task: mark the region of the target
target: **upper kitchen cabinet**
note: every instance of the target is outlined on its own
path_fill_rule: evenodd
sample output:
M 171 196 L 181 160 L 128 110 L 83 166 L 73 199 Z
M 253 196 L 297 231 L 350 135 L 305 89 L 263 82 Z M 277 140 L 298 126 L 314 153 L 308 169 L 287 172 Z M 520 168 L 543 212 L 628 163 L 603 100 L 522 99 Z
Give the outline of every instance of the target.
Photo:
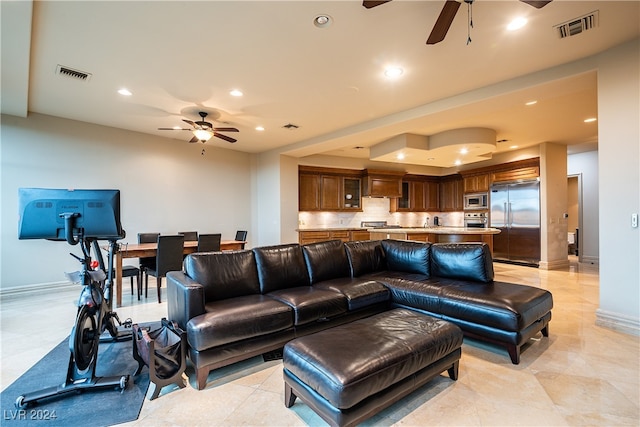
M 487 173 L 472 175 L 468 175 L 464 176 L 463 188 L 465 193 L 487 192 L 489 189 L 489 176 Z
M 504 171 L 496 171 L 491 174 L 491 183 L 498 182 L 512 181 L 525 180 L 533 180 L 539 177 L 540 173 L 539 166 L 530 166 L 526 167 L 522 167 Z
M 402 196 L 402 178 L 405 174 L 404 172 L 372 170 L 364 170 L 364 184 L 363 195 L 371 197 L 381 197 L 398 198 Z
M 402 193 L 401 197 L 391 200 L 390 209 L 393 212 L 397 211 L 412 212 L 439 211 L 439 187 L 437 178 L 417 175 L 405 175 L 401 184 Z
M 299 171 L 299 211 L 313 211 L 320 210 L 320 200 L 321 176 L 317 174 L 303 173 Z
M 361 176 L 362 172 L 353 170 L 299 166 L 299 211 L 362 211 L 362 198 L 361 194 L 362 180 Z
M 440 199 L 439 207 L 441 212 L 448 212 L 463 211 L 464 182 L 461 176 L 457 174 L 453 175 L 447 176 L 441 178 L 439 195 Z

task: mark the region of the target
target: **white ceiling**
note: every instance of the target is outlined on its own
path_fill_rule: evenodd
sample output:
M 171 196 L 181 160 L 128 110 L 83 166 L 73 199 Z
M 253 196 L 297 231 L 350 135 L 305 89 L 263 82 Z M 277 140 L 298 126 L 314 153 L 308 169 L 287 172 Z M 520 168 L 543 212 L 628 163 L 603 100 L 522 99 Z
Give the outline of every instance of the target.
M 395 1 L 368 10 L 358 1 L 193 1 L 78 1 L 2 2 L 2 113 L 26 116 L 28 111 L 173 138 L 186 145 L 191 133 L 156 129 L 183 125 L 181 118 L 197 119 L 197 110 L 210 112 L 216 126 L 234 126 L 241 130 L 234 145 L 213 137 L 207 144 L 253 153 L 275 149 L 293 156 L 324 154 L 351 157 L 368 157 L 368 147 L 405 133 L 430 135 L 458 128 L 479 127 L 496 130 L 498 151 L 550 142 L 575 145 L 597 142 L 597 123 L 584 124 L 585 117 L 597 117 L 596 73 L 590 72 L 558 79 L 545 77 L 544 71 L 597 53 L 640 36 L 640 1 L 555 1 L 540 10 L 518 1 L 476 1 L 473 6 L 472 42 L 467 46 L 467 5 L 463 3 L 444 41 L 436 45 L 424 44 L 445 1 Z M 599 10 L 599 27 L 575 36 L 560 40 L 552 27 L 595 10 Z M 86 83 L 55 74 L 58 64 L 92 74 Z M 527 16 L 528 26 L 516 32 L 506 32 L 505 25 L 515 16 Z M 382 69 L 389 64 L 404 67 L 404 74 L 396 80 L 385 79 Z M 319 14 L 331 15 L 333 22 L 328 28 L 317 28 L 312 21 Z M 126 86 L 134 95 L 125 98 L 116 92 Z M 237 88 L 245 92 L 242 98 L 231 97 L 229 91 Z M 405 162 L 424 165 L 424 157 Z M 535 98 L 539 103 L 528 108 L 524 103 Z M 282 128 L 289 122 L 300 127 L 294 130 Z M 255 131 L 255 126 L 264 126 L 264 132 Z

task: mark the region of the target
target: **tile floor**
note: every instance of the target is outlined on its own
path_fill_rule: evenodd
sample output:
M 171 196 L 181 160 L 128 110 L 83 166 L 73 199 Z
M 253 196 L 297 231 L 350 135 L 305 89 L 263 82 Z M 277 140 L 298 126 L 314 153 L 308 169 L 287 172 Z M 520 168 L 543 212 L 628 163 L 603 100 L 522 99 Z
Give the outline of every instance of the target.
M 365 425 L 387 426 L 391 425 L 508 426 L 520 425 L 539 426 L 587 425 L 592 426 L 638 426 L 640 422 L 640 338 L 595 326 L 595 311 L 598 306 L 598 270 L 595 266 L 578 264 L 574 259 L 569 270 L 551 271 L 495 263 L 496 279 L 537 286 L 552 291 L 555 303 L 549 338 L 535 337 L 523 351 L 520 365 L 512 365 L 505 350 L 477 342 L 465 340 L 458 382 L 453 382 L 444 374 L 366 422 Z M 217 426 L 258 425 L 279 426 L 326 425 L 323 421 L 298 400 L 290 410 L 284 407 L 281 361 L 263 362 L 261 358 L 255 358 L 211 373 L 205 391 L 194 390 L 194 373 L 188 369 L 191 387 L 182 390 L 166 387 L 159 398 L 153 401 L 145 400 L 139 419 L 129 424 L 143 426 Z M 3 298 L 0 305 L 1 334 L 2 390 L 69 334 L 75 313 L 74 300 L 79 293 L 76 287 L 46 294 Z M 166 315 L 166 303 L 158 304 L 153 289 L 148 300 L 139 303 L 125 288 L 123 306 L 116 310 L 122 319 L 129 317 L 138 322 L 157 320 Z M 34 339 L 41 343 L 36 349 L 33 345 Z

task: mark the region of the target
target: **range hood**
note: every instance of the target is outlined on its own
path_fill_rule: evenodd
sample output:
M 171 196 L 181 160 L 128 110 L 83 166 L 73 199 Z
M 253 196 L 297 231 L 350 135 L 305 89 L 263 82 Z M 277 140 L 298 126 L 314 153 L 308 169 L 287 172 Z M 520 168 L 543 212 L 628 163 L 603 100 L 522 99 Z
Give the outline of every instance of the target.
M 365 169 L 363 180 L 363 195 L 366 197 L 381 197 L 398 198 L 402 196 L 402 179 L 405 174 L 405 171 L 388 171 Z

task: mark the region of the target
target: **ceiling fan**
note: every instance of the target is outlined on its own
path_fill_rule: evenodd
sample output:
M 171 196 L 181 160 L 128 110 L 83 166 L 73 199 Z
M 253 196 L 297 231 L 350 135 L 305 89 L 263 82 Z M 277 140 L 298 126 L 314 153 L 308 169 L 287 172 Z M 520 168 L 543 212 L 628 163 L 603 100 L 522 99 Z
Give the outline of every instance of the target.
M 182 120 L 193 127 L 191 128 L 158 128 L 158 130 L 178 130 L 189 131 L 193 133 L 193 137 L 189 142 L 191 143 L 200 142 L 204 143 L 214 136 L 218 138 L 222 139 L 231 143 L 235 143 L 237 140 L 226 135 L 219 133 L 220 132 L 239 132 L 238 128 L 228 127 L 213 127 L 212 123 L 205 120 L 209 113 L 200 111 L 199 114 L 202 120 L 193 122 L 195 121 L 184 119 Z
M 442 10 L 427 40 L 426 44 L 435 44 L 441 42 L 445 37 L 461 4 L 459 1 L 451 0 L 446 0 Z M 392 0 L 363 0 L 363 6 L 368 9 L 378 6 L 391 1 Z M 520 0 L 520 1 L 539 9 L 545 6 L 553 0 L 544 1 L 526 0 Z M 471 6 L 474 0 L 462 0 Z

